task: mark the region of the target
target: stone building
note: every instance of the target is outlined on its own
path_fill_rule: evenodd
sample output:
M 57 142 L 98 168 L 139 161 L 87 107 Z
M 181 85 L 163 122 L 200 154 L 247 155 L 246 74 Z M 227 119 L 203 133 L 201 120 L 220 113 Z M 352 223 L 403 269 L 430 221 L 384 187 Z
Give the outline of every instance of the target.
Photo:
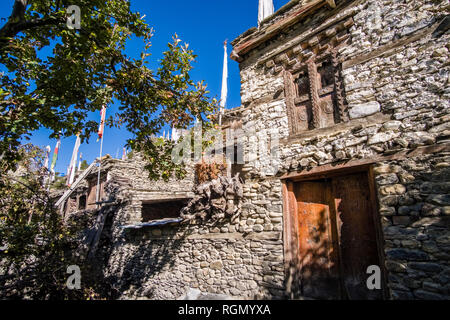
M 243 196 L 237 205 L 237 213 L 217 221 L 192 221 L 181 223 L 142 225 L 143 205 L 148 198 L 169 199 L 168 192 L 180 190 L 184 198 L 192 198 L 188 184 L 156 184 L 147 180 L 140 165 L 125 165 L 130 186 L 116 189 L 115 197 L 124 200 L 106 220 L 97 254 L 105 282 L 109 283 L 125 298 L 173 299 L 182 296 L 191 287 L 207 292 L 245 298 L 394 299 L 450 299 L 450 150 L 449 1 L 351 0 L 292 0 L 274 14 L 233 41 L 232 57 L 240 65 L 242 106 L 225 113 L 223 129 L 240 129 L 237 146 L 244 151 L 244 163 L 233 166 L 234 172 L 240 172 L 243 180 Z M 370 276 L 380 272 L 380 287 L 371 290 L 366 282 Z
M 263 152 L 245 164 L 243 169 L 248 177 L 245 188 L 244 216 L 277 217 L 282 225 L 262 226 L 266 230 L 283 231 L 283 245 L 273 247 L 271 253 L 284 261 L 284 273 L 273 272 L 263 278 L 296 295 L 350 299 L 361 298 L 429 299 L 449 298 L 449 186 L 449 128 L 449 2 L 443 1 L 291 1 L 257 28 L 249 30 L 234 41 L 232 57 L 240 64 L 242 107 L 231 113 L 233 121 L 241 121 L 243 132 L 250 133 L 246 144 L 247 152 L 269 143 L 274 133 L 279 134 L 278 159 L 267 162 Z M 382 290 L 369 290 L 366 285 L 368 266 L 379 266 L 382 274 Z M 277 172 L 271 176 L 263 169 L 267 166 L 278 166 Z
M 62 214 L 67 217 L 71 215 L 87 211 L 96 212 L 105 205 L 115 206 L 118 211 L 121 204 L 126 203 L 126 220 L 129 225 L 137 226 L 142 223 L 150 221 L 179 217 L 181 210 L 193 196 L 194 179 L 192 169 L 183 180 L 172 179 L 168 181 L 153 181 L 148 178 L 148 173 L 144 170 L 145 162 L 138 154 L 125 160 L 115 159 L 108 155 L 102 158 L 102 165 L 100 171 L 100 181 L 98 185 L 98 168 L 95 163 L 79 174 L 78 178 L 73 185 L 64 195 L 60 195 L 59 201 L 56 205 L 62 207 Z M 99 202 L 96 201 L 98 186 L 99 190 Z

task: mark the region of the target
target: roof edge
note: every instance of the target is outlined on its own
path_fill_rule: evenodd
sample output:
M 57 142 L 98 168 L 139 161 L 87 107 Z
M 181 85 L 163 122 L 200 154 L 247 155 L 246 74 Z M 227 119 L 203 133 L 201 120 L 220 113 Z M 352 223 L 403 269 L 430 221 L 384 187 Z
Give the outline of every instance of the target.
M 327 5 L 330 9 L 334 9 L 336 5 L 334 0 L 312 0 L 303 4 L 297 9 L 293 10 L 285 17 L 278 21 L 273 22 L 275 18 L 289 11 L 302 1 L 300 0 L 292 0 L 277 11 L 272 15 L 263 20 L 259 28 L 252 28 L 248 30 L 231 42 L 233 49 L 230 55 L 231 59 L 240 62 L 244 61 L 243 56 L 258 46 L 274 37 L 284 30 L 297 23 L 319 9 Z

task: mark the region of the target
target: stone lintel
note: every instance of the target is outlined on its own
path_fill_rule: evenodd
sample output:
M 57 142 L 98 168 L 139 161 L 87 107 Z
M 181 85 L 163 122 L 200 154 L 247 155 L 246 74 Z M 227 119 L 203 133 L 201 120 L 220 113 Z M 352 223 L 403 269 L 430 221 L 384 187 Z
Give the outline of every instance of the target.
M 391 155 L 385 156 L 375 156 L 370 158 L 338 163 L 336 164 L 329 164 L 316 167 L 310 170 L 305 170 L 298 172 L 290 172 L 280 177 L 281 180 L 300 180 L 313 177 L 318 178 L 322 175 L 326 175 L 333 171 L 339 171 L 347 169 L 353 169 L 359 167 L 364 167 L 379 162 L 391 160 L 399 160 L 418 156 L 426 154 L 432 154 L 450 151 L 450 143 L 445 144 L 438 144 L 420 147 L 412 150 L 410 149 L 405 149 Z

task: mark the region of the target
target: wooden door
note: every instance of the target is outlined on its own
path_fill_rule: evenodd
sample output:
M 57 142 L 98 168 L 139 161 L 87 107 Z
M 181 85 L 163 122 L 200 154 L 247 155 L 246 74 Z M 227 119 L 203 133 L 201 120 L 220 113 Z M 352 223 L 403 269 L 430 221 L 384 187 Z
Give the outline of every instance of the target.
M 327 182 L 316 181 L 314 182 L 305 182 L 297 185 L 296 194 L 297 199 L 299 230 L 299 255 L 301 267 L 300 274 L 300 281 L 302 294 L 309 297 L 321 299 L 335 299 L 339 298 L 339 276 L 337 266 L 337 257 L 333 237 L 333 225 L 330 213 L 330 184 Z
M 300 270 L 300 283 L 303 295 L 314 298 L 325 299 L 383 299 L 383 290 L 369 290 L 366 283 L 368 277 L 367 268 L 373 264 L 381 267 L 375 226 L 374 211 L 367 172 L 363 172 L 334 177 L 324 180 L 302 182 L 296 183 L 295 192 L 297 204 Z
M 382 299 L 382 290 L 368 290 L 366 282 L 368 277 L 367 268 L 372 265 L 376 265 L 381 267 L 378 250 L 374 216 L 374 209 L 372 203 L 367 173 L 363 172 L 334 178 L 332 182 L 333 186 L 332 189 L 337 216 L 337 226 L 341 259 L 342 285 L 348 299 Z

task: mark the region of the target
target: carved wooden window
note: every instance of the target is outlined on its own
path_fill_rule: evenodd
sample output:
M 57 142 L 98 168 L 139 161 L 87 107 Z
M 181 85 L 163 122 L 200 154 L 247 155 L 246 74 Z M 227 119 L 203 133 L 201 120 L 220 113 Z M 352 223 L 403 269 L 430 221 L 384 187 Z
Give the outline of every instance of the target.
M 347 113 L 345 109 L 339 65 L 333 53 L 319 58 L 313 58 L 303 64 L 295 70 L 285 71 L 286 100 L 288 109 L 291 134 L 296 134 L 307 130 L 330 127 L 340 122 L 344 122 L 348 120 Z

